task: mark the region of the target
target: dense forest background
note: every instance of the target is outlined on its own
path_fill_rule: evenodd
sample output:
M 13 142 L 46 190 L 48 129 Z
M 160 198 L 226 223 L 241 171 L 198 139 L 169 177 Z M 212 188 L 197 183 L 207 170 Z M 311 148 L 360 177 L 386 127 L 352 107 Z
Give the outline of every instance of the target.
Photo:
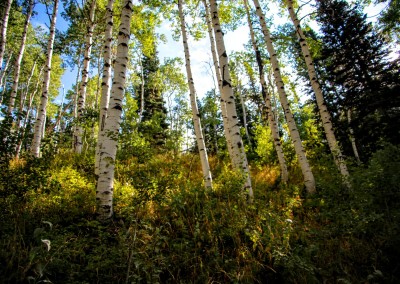
M 5 0 L 0 3 L 0 202 L 0 283 L 400 283 L 400 33 L 400 5 L 396 0 L 370 2 L 335 0 L 301 1 L 129 0 Z M 199 40 L 208 42 L 207 75 L 198 73 L 190 55 Z M 170 34 L 181 46 L 183 57 L 159 57 L 159 48 Z M 243 50 L 228 52 L 231 42 L 224 35 L 244 28 L 248 38 Z M 385 5 L 372 24 L 364 10 L 369 4 Z M 63 89 L 62 75 L 76 70 L 76 79 L 71 89 Z M 59 14 L 67 25 L 63 31 L 55 29 Z M 195 76 L 210 76 L 200 86 Z M 46 17 L 46 24 L 31 24 Z M 176 43 L 171 44 L 171 54 L 175 54 Z M 207 92 L 197 94 L 196 87 Z

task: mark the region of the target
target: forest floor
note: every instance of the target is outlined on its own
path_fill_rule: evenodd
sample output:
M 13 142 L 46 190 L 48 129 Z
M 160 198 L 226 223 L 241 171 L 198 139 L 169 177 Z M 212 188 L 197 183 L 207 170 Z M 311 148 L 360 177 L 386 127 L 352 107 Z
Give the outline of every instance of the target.
M 312 196 L 305 196 L 300 171 L 294 167 L 290 167 L 290 182 L 286 185 L 280 184 L 278 168 L 259 164 L 251 164 L 252 178 L 255 196 L 254 202 L 249 204 L 242 189 L 243 176 L 231 170 L 229 165 L 214 157 L 210 159 L 214 177 L 214 189 L 204 189 L 197 155 L 189 154 L 175 156 L 170 153 L 155 155 L 144 163 L 135 158 L 121 161 L 117 165 L 114 195 L 114 219 L 106 224 L 98 222 L 95 215 L 95 180 L 91 156 L 78 156 L 65 152 L 39 159 L 28 158 L 13 160 L 2 166 L 2 176 L 0 182 L 1 213 L 0 228 L 0 283 L 400 283 L 400 148 L 390 145 L 374 155 L 367 165 L 352 167 L 352 190 L 345 188 L 329 162 L 314 166 L 318 193 Z

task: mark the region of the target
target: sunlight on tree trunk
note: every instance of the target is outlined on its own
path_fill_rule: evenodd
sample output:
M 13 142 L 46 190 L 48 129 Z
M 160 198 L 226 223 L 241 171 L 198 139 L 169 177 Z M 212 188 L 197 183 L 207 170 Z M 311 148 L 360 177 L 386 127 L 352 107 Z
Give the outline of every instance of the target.
M 269 95 L 264 72 L 264 67 L 261 56 L 255 37 L 255 35 L 251 21 L 249 8 L 248 1 L 244 0 L 245 9 L 246 9 L 248 25 L 250 30 L 250 35 L 253 48 L 256 58 L 257 63 L 259 70 L 259 76 L 262 89 L 262 94 L 265 104 L 265 109 L 267 114 L 268 122 L 270 128 L 273 141 L 274 145 L 277 155 L 281 171 L 281 179 L 283 183 L 287 183 L 288 179 L 288 173 L 286 161 L 284 155 L 283 149 L 280 138 L 279 133 L 278 127 L 272 108 L 270 95 Z
M 316 99 L 320 115 L 330 150 L 333 156 L 335 163 L 339 170 L 344 180 L 345 185 L 349 187 L 351 186 L 349 182 L 349 173 L 345 161 L 338 143 L 335 136 L 332 123 L 330 114 L 325 103 L 321 88 L 317 78 L 317 75 L 314 67 L 314 63 L 308 46 L 306 38 L 301 28 L 300 22 L 297 17 L 294 10 L 293 4 L 293 0 L 289 0 L 285 3 L 287 3 L 288 10 L 292 21 L 295 27 L 297 36 L 298 37 L 304 59 L 306 64 L 309 77 Z
M 266 24 L 265 18 L 258 0 L 253 0 L 254 4 L 256 8 L 256 12 L 260 20 L 264 37 L 267 47 L 268 52 L 270 56 L 270 60 L 274 71 L 274 77 L 275 81 L 278 91 L 282 107 L 284 110 L 286 121 L 288 125 L 289 131 L 302 172 L 304 178 L 304 182 L 308 193 L 312 194 L 316 192 L 316 188 L 314 176 L 311 170 L 311 168 L 305 154 L 305 150 L 302 144 L 300 137 L 293 115 L 291 111 L 281 74 L 279 64 L 277 57 L 277 53 L 275 52 L 269 30 Z
M 12 3 L 12 0 L 8 0 L 5 6 L 5 10 L 3 18 L 1 27 L 2 27 L 1 31 L 0 46 L 0 72 L 2 71 L 3 65 L 3 59 L 5 52 L 6 45 L 7 39 L 7 29 L 10 11 Z
M 20 48 L 17 57 L 16 61 L 14 65 L 14 78 L 8 109 L 7 111 L 8 115 L 11 115 L 14 108 L 18 87 L 20 74 L 21 64 L 25 49 L 27 34 L 31 16 L 33 11 L 34 5 L 35 4 L 33 0 L 30 0 L 29 5 L 28 11 L 26 17 L 24 28 L 22 36 Z
M 53 12 L 50 27 L 50 32 L 47 49 L 47 55 L 44 75 L 43 82 L 42 94 L 39 108 L 37 112 L 38 113 L 36 121 L 34 127 L 34 135 L 32 144 L 31 151 L 34 157 L 39 157 L 42 137 L 44 130 L 47 108 L 50 79 L 51 69 L 51 64 L 53 52 L 53 47 L 55 35 L 55 27 L 56 23 L 59 0 L 54 0 Z
M 211 14 L 209 5 L 206 2 L 206 0 L 202 0 L 206 13 L 206 21 L 208 29 L 208 33 L 210 42 L 211 50 L 213 61 L 214 68 L 218 84 L 218 88 L 220 96 L 220 106 L 224 125 L 228 125 L 227 118 L 226 109 L 226 105 L 221 95 L 222 93 L 222 83 L 220 67 L 216 49 L 215 44 L 214 30 L 213 30 Z M 224 132 L 228 150 L 230 158 L 232 155 L 231 139 L 227 132 Z
M 178 0 L 179 17 L 180 19 L 182 38 L 184 49 L 186 65 L 187 78 L 190 92 L 190 99 L 194 126 L 195 134 L 201 162 L 204 182 L 206 187 L 212 188 L 212 177 L 210 168 L 208 160 L 207 151 L 204 140 L 201 126 L 200 115 L 198 110 L 196 94 L 192 73 L 190 63 L 190 57 L 186 27 L 185 19 L 183 13 L 182 0 Z
M 221 75 L 221 96 L 226 105 L 227 125 L 224 125 L 224 129 L 228 134 L 231 140 L 231 154 L 232 152 L 231 160 L 234 168 L 241 171 L 245 174 L 245 181 L 244 188 L 248 191 L 249 201 L 251 202 L 253 198 L 253 191 L 250 178 L 250 173 L 244 146 L 240 132 L 240 128 L 238 124 L 238 118 L 231 80 L 228 57 L 225 46 L 223 35 L 219 21 L 218 9 L 216 0 L 210 0 L 211 14 L 219 60 Z
M 82 141 L 83 132 L 82 121 L 79 121 L 79 119 L 83 117 L 85 109 L 87 86 L 89 76 L 89 72 L 91 56 L 91 52 L 93 43 L 94 20 L 96 7 L 96 0 L 92 0 L 90 9 L 89 22 L 87 28 L 87 33 L 86 38 L 84 58 L 82 72 L 81 83 L 78 97 L 77 112 L 77 116 L 78 120 L 77 124 L 75 131 L 74 144 L 75 142 L 75 153 L 80 154 L 82 151 L 83 144 Z
M 101 146 L 100 153 L 99 175 L 98 179 L 96 195 L 97 208 L 97 212 L 99 220 L 105 221 L 111 218 L 113 214 L 113 188 L 115 163 L 122 110 L 122 103 L 125 91 L 126 73 L 128 58 L 130 30 L 130 25 L 133 8 L 132 0 L 125 0 L 122 7 L 121 20 L 118 37 L 117 54 L 115 62 L 113 83 L 112 85 L 110 101 L 104 128 L 104 140 Z
M 102 89 L 100 104 L 99 124 L 98 135 L 98 141 L 96 146 L 95 169 L 95 175 L 98 176 L 99 172 L 100 154 L 100 150 L 102 146 L 104 139 L 104 128 L 107 115 L 108 108 L 110 97 L 110 83 L 112 67 L 112 47 L 113 15 L 113 10 L 114 0 L 109 0 L 106 9 L 106 26 L 104 48 L 104 65 L 102 81 L 101 85 Z

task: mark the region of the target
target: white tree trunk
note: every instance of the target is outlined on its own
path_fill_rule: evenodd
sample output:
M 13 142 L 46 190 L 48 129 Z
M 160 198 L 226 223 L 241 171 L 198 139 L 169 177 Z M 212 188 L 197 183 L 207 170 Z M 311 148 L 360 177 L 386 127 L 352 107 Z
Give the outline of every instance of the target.
M 104 128 L 106 120 L 108 108 L 110 97 L 110 83 L 112 67 L 112 47 L 113 17 L 113 10 L 114 0 L 109 0 L 106 9 L 106 26 L 104 47 L 103 51 L 104 55 L 104 66 L 101 85 L 102 91 L 101 89 L 100 109 L 99 120 L 98 139 L 96 147 L 95 168 L 95 175 L 98 176 L 99 172 L 100 155 L 100 151 L 105 137 L 104 132 Z
M 36 119 L 34 127 L 34 135 L 32 144 L 31 148 L 31 152 L 35 158 L 40 156 L 40 149 L 42 137 L 42 134 L 44 130 L 44 126 L 46 115 L 46 111 L 48 99 L 48 95 L 50 79 L 51 69 L 51 64 L 53 52 L 53 47 L 55 35 L 55 27 L 56 23 L 59 0 L 54 0 L 53 12 L 51 21 L 50 26 L 50 31 L 47 48 L 47 56 L 46 60 L 44 77 L 43 81 L 42 94 L 38 111 L 37 119 Z
M 12 58 L 13 53 L 11 52 L 6 62 L 4 69 L 1 70 L 0 74 L 0 90 L 1 88 L 0 97 L 0 105 L 2 104 L 4 96 L 3 95 L 5 92 L 5 86 L 4 79 L 9 66 L 10 62 Z
M 29 2 L 29 6 L 28 11 L 26 17 L 24 28 L 22 36 L 20 48 L 18 53 L 14 67 L 14 78 L 8 109 L 7 114 L 11 115 L 14 108 L 15 102 L 17 95 L 19 80 L 21 65 L 22 60 L 24 53 L 26 43 L 27 33 L 30 21 L 34 6 L 34 2 L 35 1 L 31 0 Z
M 208 160 L 207 151 L 204 140 L 201 126 L 200 115 L 198 110 L 196 94 L 190 63 L 190 55 L 189 50 L 188 41 L 182 4 L 182 0 L 178 0 L 179 18 L 180 16 L 182 38 L 184 47 L 185 58 L 186 64 L 186 69 L 188 82 L 190 93 L 190 99 L 195 133 L 198 149 L 199 151 L 205 185 L 208 188 L 212 188 L 212 177 L 210 168 Z
M 224 129 L 230 138 L 231 142 L 231 157 L 232 165 L 237 169 L 243 171 L 246 177 L 244 187 L 248 192 L 249 200 L 253 200 L 253 192 L 251 184 L 249 167 L 241 135 L 240 134 L 240 128 L 238 124 L 238 119 L 232 85 L 231 84 L 231 80 L 228 57 L 225 46 L 223 35 L 219 21 L 218 9 L 216 0 L 210 0 L 211 14 L 216 41 L 220 66 L 222 84 L 221 85 L 221 96 L 223 101 L 225 102 L 227 118 L 227 125 L 224 125 Z
M 13 0 L 8 0 L 5 5 L 5 10 L 4 15 L 2 21 L 1 29 L 0 48 L 0 72 L 2 71 L 3 61 L 3 59 L 5 52 L 7 37 L 7 30 L 9 15 L 11 7 L 12 1 Z
M 346 185 L 349 186 L 349 173 L 345 161 L 338 143 L 335 136 L 332 123 L 330 114 L 325 103 L 321 88 L 319 83 L 317 79 L 317 75 L 315 69 L 312 57 L 305 37 L 301 27 L 300 23 L 294 10 L 293 4 L 293 0 L 289 0 L 285 3 L 287 3 L 288 10 L 292 21 L 296 29 L 296 33 L 299 41 L 304 59 L 307 67 L 308 73 L 312 87 L 316 97 L 317 104 L 322 121 L 324 129 L 330 150 L 333 156 L 335 163 L 344 179 Z
M 222 85 L 221 72 L 215 44 L 215 40 L 210 8 L 206 1 L 207 0 L 202 0 L 205 8 L 206 14 L 206 20 L 208 29 L 208 33 L 210 41 L 211 50 L 213 61 L 214 68 L 216 75 L 220 97 L 220 106 L 224 125 L 228 125 L 227 119 L 226 108 L 226 104 L 222 97 Z M 231 139 L 227 132 L 224 132 L 228 150 L 229 155 L 231 158 L 232 152 Z
M 245 129 L 246 136 L 250 147 L 251 147 L 252 143 L 251 144 L 251 139 L 249 133 L 247 123 L 247 116 L 245 103 L 242 94 L 242 88 L 241 83 L 242 82 L 238 81 L 238 93 L 242 109 L 243 117 L 243 125 Z
M 92 0 L 90 10 L 89 21 L 87 26 L 87 30 L 85 48 L 83 65 L 82 72 L 81 83 L 78 98 L 77 111 L 77 115 L 78 119 L 83 117 L 85 108 L 86 96 L 87 86 L 89 75 L 90 62 L 91 58 L 91 53 L 93 41 L 93 33 L 95 24 L 94 21 L 96 6 L 96 0 Z M 83 132 L 83 128 L 78 120 L 75 130 L 75 135 L 74 139 L 75 147 L 75 153 L 79 154 L 82 152 L 83 144 L 82 140 Z
M 19 138 L 19 142 L 16 148 L 16 153 L 14 157 L 19 158 L 20 153 L 22 146 L 23 141 L 25 137 L 26 131 L 26 127 L 30 114 L 32 107 L 33 102 L 36 95 L 39 89 L 40 79 L 43 73 L 43 67 L 42 67 L 39 73 L 38 79 L 36 83 L 35 87 L 32 93 L 30 94 L 27 107 L 26 109 L 26 113 L 21 128 L 21 133 Z M 26 95 L 29 93 L 29 83 L 28 85 Z M 34 64 L 33 71 L 35 66 Z
M 293 142 L 296 154 L 299 161 L 300 167 L 302 171 L 307 192 L 311 194 L 316 192 L 316 188 L 315 181 L 311 168 L 305 154 L 305 150 L 302 144 L 298 130 L 292 113 L 290 107 L 284 85 L 281 75 L 277 54 L 274 49 L 269 30 L 267 27 L 264 15 L 258 0 L 253 0 L 254 4 L 256 8 L 256 12 L 260 20 L 264 37 L 267 47 L 268 52 L 270 56 L 270 60 L 274 71 L 274 77 L 277 87 L 282 107 L 283 108 L 290 135 Z
M 128 60 L 128 47 L 130 35 L 130 25 L 133 7 L 132 0 L 124 0 L 122 5 L 121 22 L 118 38 L 117 54 L 115 62 L 114 72 L 114 76 L 111 93 L 109 108 L 107 114 L 107 119 L 104 128 L 104 140 L 100 152 L 99 178 L 98 179 L 96 195 L 98 219 L 105 221 L 112 217 L 113 213 L 113 208 L 112 204 L 113 198 L 113 187 L 115 163 L 117 149 L 118 137 L 121 120 L 122 106 L 125 90 L 126 72 Z
M 283 183 L 287 183 L 288 179 L 288 172 L 283 150 L 279 134 L 278 126 L 276 121 L 275 116 L 272 110 L 271 98 L 267 90 L 268 89 L 265 77 L 264 71 L 264 67 L 261 56 L 255 37 L 255 35 L 251 21 L 248 3 L 246 0 L 244 2 L 247 15 L 247 19 L 250 31 L 250 35 L 252 44 L 259 70 L 259 76 L 262 89 L 262 93 L 265 104 L 265 108 L 267 113 L 268 122 L 273 140 L 274 145 L 277 155 L 281 171 L 281 179 Z
M 358 164 L 361 164 L 361 160 L 360 159 L 358 150 L 356 142 L 354 135 L 354 133 L 353 128 L 349 125 L 351 125 L 351 109 L 348 109 L 347 112 L 347 118 L 349 126 L 349 135 L 353 151 L 355 157 Z

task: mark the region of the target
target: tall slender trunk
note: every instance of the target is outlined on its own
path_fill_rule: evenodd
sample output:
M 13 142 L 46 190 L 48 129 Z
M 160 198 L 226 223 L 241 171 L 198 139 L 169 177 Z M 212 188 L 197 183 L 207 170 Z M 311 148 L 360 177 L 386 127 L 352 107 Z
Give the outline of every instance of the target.
M 279 134 L 278 126 L 272 109 L 271 99 L 269 94 L 267 90 L 268 89 L 267 84 L 265 78 L 264 69 L 264 65 L 261 57 L 261 53 L 258 47 L 253 27 L 251 20 L 249 8 L 247 0 L 244 0 L 244 3 L 247 15 L 247 19 L 250 31 L 250 35 L 253 48 L 255 54 L 258 67 L 260 83 L 261 83 L 261 90 L 262 94 L 265 104 L 265 110 L 267 114 L 268 121 L 272 136 L 274 145 L 277 155 L 281 171 L 281 178 L 283 183 L 287 183 L 288 179 L 288 172 L 283 150 Z
M 226 104 L 221 95 L 222 93 L 222 82 L 220 66 L 219 62 L 216 48 L 215 44 L 215 40 L 210 8 L 206 1 L 207 0 L 202 0 L 205 8 L 206 14 L 206 20 L 207 24 L 212 56 L 213 60 L 214 69 L 216 74 L 216 76 L 218 83 L 218 88 L 220 96 L 220 106 L 224 125 L 228 125 L 227 119 L 226 108 Z M 228 150 L 229 155 L 231 158 L 233 154 L 231 153 L 232 149 L 231 144 L 231 139 L 227 132 L 224 132 Z
M 102 50 L 100 50 L 98 57 L 97 65 L 97 69 L 98 73 L 97 80 L 96 94 L 95 97 L 94 104 L 93 108 L 96 110 L 98 109 L 99 103 L 99 99 L 101 91 L 101 83 L 102 81 L 100 77 L 101 71 L 105 67 L 102 67 L 102 58 L 100 55 L 102 52 Z M 100 49 L 104 48 L 104 46 L 99 47 Z
M 5 76 L 6 78 L 6 73 L 9 67 L 10 62 L 12 58 L 13 53 L 11 52 L 7 59 L 4 69 L 1 70 L 0 75 L 0 90 L 1 88 L 0 97 L 0 105 L 2 105 L 3 100 L 5 91 L 5 87 L 6 87 L 4 82 Z
M 144 73 L 144 67 L 143 67 L 141 54 L 139 54 L 138 57 L 140 67 L 141 83 L 140 101 L 139 114 L 138 113 L 139 121 L 140 122 L 141 122 L 143 117 L 144 107 L 144 88 L 145 84 Z
M 36 61 L 35 61 L 31 70 L 31 72 L 28 78 L 25 93 L 23 90 L 21 91 L 19 107 L 19 113 L 20 113 L 17 117 L 17 122 L 16 124 L 17 130 L 19 126 L 20 128 L 20 123 L 22 116 L 26 98 L 28 94 L 31 80 L 34 74 L 34 73 L 36 66 Z
M 34 5 L 34 0 L 30 0 L 29 2 L 29 6 L 28 11 L 26 17 L 24 28 L 22 36 L 20 48 L 17 56 L 14 68 L 14 79 L 11 94 L 7 114 L 11 115 L 14 108 L 15 102 L 17 95 L 19 80 L 21 64 L 24 53 L 26 42 L 27 34 L 31 16 L 33 11 Z
M 103 221 L 110 219 L 113 214 L 113 187 L 115 163 L 117 148 L 119 130 L 121 121 L 122 103 L 125 91 L 126 73 L 128 58 L 130 30 L 130 25 L 133 8 L 132 0 L 125 0 L 122 5 L 121 22 L 118 37 L 117 55 L 115 61 L 114 74 L 109 107 L 107 114 L 107 119 L 104 128 L 104 141 L 100 150 L 100 157 L 99 174 L 96 195 L 98 218 Z
M 43 71 L 43 67 L 39 73 L 38 79 L 35 88 L 31 94 L 29 98 L 25 116 L 21 128 L 21 132 L 19 136 L 19 141 L 16 148 L 16 153 L 14 157 L 19 158 L 20 153 L 22 146 L 26 133 L 26 126 L 29 119 L 30 114 L 32 107 L 33 102 L 36 95 L 39 89 L 40 79 L 39 79 L 41 76 Z M 29 88 L 27 89 L 27 93 L 28 95 Z
M 351 143 L 353 152 L 355 157 L 358 164 L 361 164 L 361 162 L 357 146 L 356 141 L 354 135 L 354 131 L 352 127 L 351 126 L 351 109 L 348 109 L 346 113 L 349 127 L 349 136 Z
M 292 21 L 296 29 L 297 36 L 300 44 L 303 56 L 304 57 L 311 85 L 315 94 L 318 107 L 321 118 L 328 143 L 329 147 L 334 159 L 335 163 L 339 170 L 345 181 L 345 184 L 349 186 L 349 173 L 345 161 L 338 143 L 335 136 L 331 116 L 326 106 L 320 85 L 318 81 L 317 76 L 314 65 L 313 59 L 310 52 L 305 36 L 301 28 L 300 22 L 298 19 L 293 6 L 293 0 L 289 0 L 285 3 L 287 3 L 288 10 Z
M 78 119 L 83 117 L 85 108 L 86 98 L 87 85 L 88 81 L 91 56 L 92 45 L 93 41 L 94 21 L 96 6 L 96 0 L 92 0 L 90 9 L 89 22 L 87 28 L 87 33 L 86 38 L 84 58 L 82 72 L 81 82 L 80 89 L 78 97 L 78 106 L 77 115 Z M 83 128 L 79 121 L 76 126 L 75 133 L 74 141 L 75 145 L 75 153 L 81 154 L 83 147 L 82 137 L 83 135 Z
M 0 72 L 2 71 L 3 61 L 3 59 L 5 52 L 7 37 L 7 29 L 9 17 L 12 1 L 13 0 L 8 0 L 6 4 L 5 5 L 5 10 L 2 21 L 1 29 L 0 48 Z
M 242 93 L 242 88 L 241 83 L 239 80 L 238 87 L 238 93 L 242 109 L 243 118 L 242 116 L 243 121 L 243 125 L 245 129 L 246 137 L 248 141 L 249 146 L 251 147 L 252 145 L 250 135 L 248 130 L 247 121 L 247 117 L 246 108 Z
M 216 0 L 210 0 L 211 13 L 214 32 L 215 34 L 221 73 L 221 99 L 225 102 L 227 118 L 227 124 L 223 126 L 226 133 L 227 131 L 231 141 L 231 157 L 232 165 L 237 169 L 243 171 L 246 177 L 244 188 L 248 190 L 249 201 L 251 202 L 253 198 L 253 192 L 251 184 L 249 167 L 239 127 L 235 101 L 231 80 L 228 57 L 225 46 L 223 35 L 219 21 L 218 9 Z
M 210 168 L 208 160 L 207 151 L 204 140 L 201 126 L 200 115 L 198 110 L 196 94 L 190 63 L 190 56 L 188 42 L 187 33 L 185 24 L 185 18 L 183 13 L 182 0 L 178 0 L 179 18 L 180 18 L 182 38 L 184 49 L 185 56 L 187 77 L 190 93 L 190 99 L 195 133 L 198 149 L 199 151 L 205 185 L 205 186 L 212 189 L 212 177 Z
M 110 83 L 112 67 L 112 47 L 113 17 L 113 10 L 114 0 L 109 0 L 106 9 L 106 22 L 107 24 L 105 33 L 104 46 L 103 50 L 104 54 L 104 67 L 103 71 L 101 87 L 102 89 L 100 103 L 99 124 L 98 135 L 98 139 L 96 147 L 95 168 L 95 175 L 98 176 L 99 172 L 100 155 L 100 151 L 105 137 L 104 130 L 107 114 L 110 97 Z
M 43 82 L 42 94 L 40 102 L 40 106 L 38 110 L 38 115 L 34 127 L 34 135 L 32 144 L 31 151 L 34 157 L 40 157 L 40 149 L 45 120 L 46 116 L 48 97 L 51 69 L 51 64 L 53 52 L 53 47 L 55 35 L 55 27 L 56 23 L 59 0 L 54 0 L 54 4 L 52 17 L 50 27 L 50 33 L 48 41 L 47 50 L 47 56 L 46 60 L 44 77 Z
M 276 52 L 273 45 L 269 30 L 267 27 L 264 15 L 258 0 L 253 0 L 254 4 L 256 8 L 256 12 L 260 20 L 264 37 L 267 47 L 268 52 L 270 56 L 270 60 L 274 71 L 274 77 L 275 81 L 278 91 L 282 107 L 283 108 L 290 135 L 293 142 L 296 154 L 299 161 L 300 167 L 302 171 L 307 192 L 311 194 L 316 192 L 316 188 L 314 176 L 311 170 L 311 168 L 305 154 L 305 150 L 302 144 L 298 130 L 292 113 L 290 107 L 281 74 Z

